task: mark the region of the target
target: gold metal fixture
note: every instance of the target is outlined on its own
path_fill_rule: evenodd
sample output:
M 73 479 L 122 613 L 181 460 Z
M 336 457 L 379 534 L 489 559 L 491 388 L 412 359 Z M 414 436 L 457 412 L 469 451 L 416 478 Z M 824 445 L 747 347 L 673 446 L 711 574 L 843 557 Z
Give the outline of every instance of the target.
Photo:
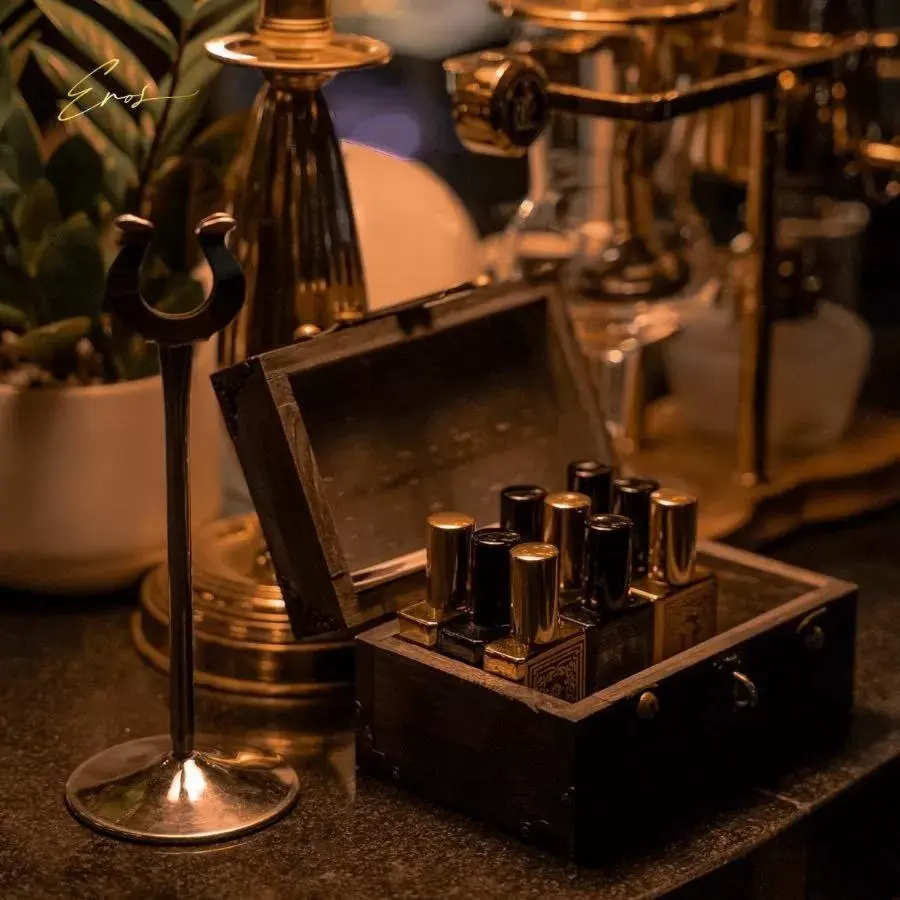
M 668 123 L 678 118 L 746 101 L 750 103 L 747 229 L 752 237 L 746 292 L 741 307 L 742 341 L 737 469 L 740 483 L 749 488 L 767 481 L 767 438 L 772 319 L 769 297 L 775 282 L 776 221 L 773 200 L 783 141 L 781 95 L 801 79 L 828 75 L 835 62 L 856 47 L 855 37 L 786 46 L 763 45 L 748 33 L 740 41 L 727 34 L 710 34 L 708 50 L 719 68 L 709 72 L 701 65 L 681 74 L 673 69 L 663 81 L 639 80 L 629 89 L 603 90 L 547 80 L 546 107 L 579 116 L 609 119 L 622 124 L 624 134 L 652 124 Z M 622 2 L 598 3 L 573 0 L 491 0 L 503 13 L 581 36 L 588 33 L 593 41 L 618 38 L 627 24 L 634 39 L 651 49 L 641 59 L 655 59 L 659 36 L 694 19 L 714 18 L 736 5 L 723 2 L 695 2 L 645 5 Z M 615 247 L 629 250 L 624 269 L 618 253 L 608 274 L 628 270 L 638 287 L 655 285 L 663 257 L 651 252 L 642 265 L 630 265 L 642 255 L 630 253 L 640 245 L 653 249 L 634 224 L 641 216 L 622 219 L 633 227 L 618 230 L 627 237 Z M 447 70 L 461 66 L 477 71 L 480 57 L 472 54 L 445 62 Z M 507 57 L 537 54 L 541 40 L 511 46 Z M 625 158 L 634 161 L 642 157 L 641 142 L 635 142 Z M 499 66 L 497 51 L 491 51 L 490 66 Z M 502 143 L 502 137 L 492 136 L 494 147 Z M 668 272 L 671 285 L 679 280 Z M 543 109 L 545 104 L 534 102 L 534 108 Z M 633 197 L 629 208 L 637 209 Z M 490 108 L 489 99 L 481 107 Z
M 251 697 L 270 705 L 288 708 L 348 704 L 352 698 L 353 635 L 336 633 L 330 640 L 295 641 L 256 515 L 244 515 L 216 521 L 198 533 L 193 555 L 193 576 L 196 685 L 221 693 Z M 139 607 L 132 620 L 132 634 L 139 652 L 154 666 L 166 672 L 168 665 L 168 597 L 166 569 L 163 565 L 149 574 L 141 588 Z
M 248 356 L 291 343 L 302 328 L 313 325 L 323 330 L 337 323 L 355 322 L 366 314 L 367 303 L 359 244 L 342 155 L 321 87 L 339 73 L 381 65 L 390 60 L 391 50 L 385 43 L 366 37 L 334 32 L 330 0 L 261 0 L 254 34 L 234 34 L 206 43 L 207 53 L 222 63 L 260 70 L 267 80 L 258 95 L 236 173 L 232 206 L 240 224 L 233 247 L 248 276 L 247 300 L 240 316 L 225 332 L 219 344 L 222 364 L 238 363 Z

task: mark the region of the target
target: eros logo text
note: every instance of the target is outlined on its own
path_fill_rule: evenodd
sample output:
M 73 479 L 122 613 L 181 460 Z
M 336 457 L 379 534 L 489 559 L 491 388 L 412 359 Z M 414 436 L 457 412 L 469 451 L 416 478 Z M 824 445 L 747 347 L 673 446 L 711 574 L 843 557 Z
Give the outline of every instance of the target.
M 79 101 L 90 102 L 94 88 L 82 85 L 98 72 L 109 76 L 118 65 L 120 60 L 113 58 L 91 71 L 70 88 L 66 96 L 70 100 L 60 111 L 57 118 L 61 122 L 66 122 L 84 115 L 97 108 L 105 106 L 110 100 L 116 100 L 135 110 L 145 103 L 169 99 L 174 100 L 189 99 L 197 95 L 199 91 L 184 95 L 176 96 L 145 96 L 150 86 L 145 84 L 139 94 L 117 94 L 108 90 L 105 97 L 89 106 L 81 107 Z

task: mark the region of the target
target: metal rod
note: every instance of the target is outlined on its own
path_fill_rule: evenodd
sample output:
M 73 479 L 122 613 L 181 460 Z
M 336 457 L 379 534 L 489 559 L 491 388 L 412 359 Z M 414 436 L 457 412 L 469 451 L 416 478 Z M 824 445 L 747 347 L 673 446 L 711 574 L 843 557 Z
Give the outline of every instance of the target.
M 170 623 L 170 728 L 174 756 L 178 761 L 186 759 L 193 754 L 195 724 L 191 561 L 190 498 L 188 487 L 189 443 L 189 394 L 193 356 L 193 344 L 167 345 L 161 342 L 158 347 L 162 377 L 164 401 L 167 480 L 168 560 Z
M 770 386 L 772 320 L 769 300 L 777 275 L 777 222 L 775 206 L 776 182 L 782 147 L 782 131 L 779 123 L 777 94 L 754 97 L 751 103 L 751 130 L 750 175 L 747 191 L 747 228 L 754 240 L 752 275 L 742 297 L 738 439 L 738 467 L 741 483 L 748 488 L 767 481 L 768 405 Z
M 828 74 L 835 61 L 844 51 L 843 46 L 818 53 L 809 52 L 803 61 L 792 53 L 788 59 L 753 66 L 741 71 L 713 77 L 681 89 L 629 95 L 591 90 L 571 85 L 551 82 L 548 86 L 548 100 L 552 109 L 579 115 L 590 115 L 639 122 L 662 122 L 728 102 L 732 102 L 773 90 L 782 71 L 788 63 L 794 70 L 810 77 Z

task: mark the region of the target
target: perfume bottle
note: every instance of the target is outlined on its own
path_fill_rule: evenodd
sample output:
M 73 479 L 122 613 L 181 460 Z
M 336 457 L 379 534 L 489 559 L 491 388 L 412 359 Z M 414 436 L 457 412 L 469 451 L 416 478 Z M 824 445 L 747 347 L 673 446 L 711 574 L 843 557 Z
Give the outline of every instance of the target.
M 483 528 L 475 532 L 472 541 L 472 579 L 468 617 L 451 620 L 439 629 L 438 650 L 444 654 L 478 667 L 483 664 L 484 646 L 507 635 L 510 628 L 510 551 L 522 540 L 516 532 L 498 528 Z
M 444 512 L 431 515 L 427 521 L 426 558 L 426 598 L 398 612 L 399 636 L 427 647 L 433 647 L 437 644 L 440 625 L 463 615 L 467 605 L 471 568 L 471 546 L 475 523 L 473 517 L 457 512 Z
M 652 495 L 650 531 L 651 535 L 649 576 L 632 584 L 631 592 L 634 599 L 651 601 L 653 608 L 653 662 L 657 663 L 713 637 L 717 632 L 718 583 L 714 573 L 696 565 L 698 505 L 696 497 L 673 490 L 659 490 Z
M 591 513 L 596 514 L 606 514 L 612 511 L 612 486 L 614 471 L 611 467 L 595 460 L 585 459 L 571 462 L 567 468 L 567 490 L 584 494 L 591 498 Z
M 631 520 L 635 526 L 632 535 L 632 565 L 631 574 L 633 579 L 639 579 L 647 574 L 649 563 L 651 495 L 660 488 L 659 482 L 650 479 L 638 478 L 619 478 L 614 481 L 613 502 L 613 512 Z
M 511 635 L 486 645 L 484 652 L 484 670 L 538 691 L 572 702 L 583 699 L 585 687 L 585 633 L 582 628 L 559 619 L 559 550 L 547 543 L 525 543 L 514 547 L 510 553 L 510 591 Z
M 594 515 L 589 521 L 587 535 L 587 557 L 584 587 L 580 602 L 565 607 L 561 615 L 563 621 L 581 626 L 586 632 L 586 689 L 590 694 L 651 666 L 653 659 L 653 605 L 648 599 L 634 596 L 630 591 L 633 522 L 625 517 L 613 515 Z
M 585 533 L 591 507 L 591 500 L 587 495 L 575 492 L 565 492 L 546 496 L 544 503 L 543 541 L 557 547 L 559 551 L 560 602 L 564 605 L 578 600 L 581 593 L 584 570 Z
M 504 488 L 501 494 L 501 511 L 500 520 L 502 528 L 519 534 L 522 542 L 538 542 L 542 540 L 543 530 L 544 500 L 547 492 L 537 485 L 515 485 Z

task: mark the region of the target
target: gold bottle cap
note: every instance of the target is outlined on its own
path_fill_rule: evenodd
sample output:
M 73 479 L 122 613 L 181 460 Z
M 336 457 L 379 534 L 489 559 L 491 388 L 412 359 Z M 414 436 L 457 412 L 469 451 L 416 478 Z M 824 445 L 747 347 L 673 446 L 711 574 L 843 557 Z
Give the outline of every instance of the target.
M 698 502 L 696 497 L 676 490 L 660 489 L 651 495 L 650 537 L 650 578 L 671 585 L 685 585 L 693 579 L 697 548 L 698 516 Z
M 544 500 L 544 527 L 543 532 L 544 542 L 556 546 L 559 550 L 559 575 L 561 591 L 580 591 L 583 579 L 585 555 L 586 529 L 591 510 L 591 499 L 587 495 L 575 492 L 565 492 L 548 495 Z
M 559 551 L 555 546 L 545 543 L 525 543 L 515 547 L 510 551 L 511 561 L 510 576 L 512 637 L 518 641 L 529 646 L 546 644 L 555 641 L 559 634 L 559 578 L 558 571 Z
M 471 542 L 475 527 L 475 521 L 471 516 L 457 512 L 442 512 L 429 516 L 427 522 L 426 557 L 426 587 L 428 604 L 441 613 L 465 606 L 467 602 L 471 567 Z

